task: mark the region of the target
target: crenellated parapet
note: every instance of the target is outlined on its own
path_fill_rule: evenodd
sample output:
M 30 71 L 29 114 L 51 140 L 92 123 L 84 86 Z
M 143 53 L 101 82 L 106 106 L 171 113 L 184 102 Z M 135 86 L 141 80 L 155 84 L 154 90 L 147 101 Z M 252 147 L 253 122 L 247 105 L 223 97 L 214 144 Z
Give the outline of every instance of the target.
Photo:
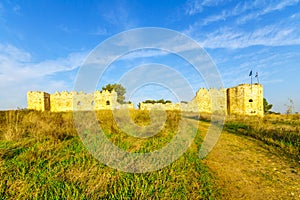
M 37 91 L 30 91 L 27 93 L 28 109 L 31 109 L 41 111 L 50 110 L 50 94 L 46 93 L 47 92 Z
M 35 92 L 31 91 L 27 93 L 28 109 L 31 109 L 43 111 L 48 110 L 54 112 L 61 112 L 77 110 L 89 110 L 114 109 L 117 104 L 117 93 L 113 91 L 112 92 L 108 91 L 96 91 L 93 93 L 76 92 L 76 91 L 69 92 L 65 91 L 61 92 L 55 92 L 54 94 L 50 94 L 43 92 L 37 91 Z
M 235 87 L 231 88 L 230 87 L 227 91 L 228 112 L 229 114 L 246 115 L 255 115 L 262 116 L 264 115 L 263 102 L 263 86 L 260 84 L 255 83 L 257 84 L 241 84 Z
M 94 102 L 93 102 L 95 107 L 94 108 L 94 109 L 99 110 L 112 109 L 116 108 L 117 104 L 117 93 L 113 91 L 112 92 L 104 90 L 105 91 L 98 91 L 94 92 L 93 96 Z
M 140 109 L 145 110 L 157 109 L 166 110 L 180 110 L 189 112 L 210 113 L 218 113 L 234 115 L 249 115 L 262 116 L 264 115 L 263 104 L 263 86 L 259 84 L 241 84 L 237 86 L 230 88 L 224 88 L 218 89 L 214 88 L 208 89 L 204 88 L 200 88 L 197 92 L 195 97 L 191 101 L 187 103 L 165 105 L 157 103 L 152 104 L 150 103 L 140 103 Z
M 210 89 L 200 88 L 193 99 L 189 102 L 181 103 L 140 103 L 139 106 L 141 110 L 149 110 L 153 109 L 160 110 L 178 110 L 190 112 L 211 113 L 216 113 L 240 115 L 249 115 L 262 116 L 264 115 L 263 102 L 263 86 L 259 84 L 240 84 L 238 86 L 226 89 L 226 88 L 217 89 L 213 88 Z M 93 93 L 75 92 L 77 91 L 69 92 L 65 91 L 61 92 L 56 92 L 53 94 L 49 94 L 45 92 L 37 91 L 36 92 L 30 91 L 27 93 L 28 109 L 31 109 L 43 111 L 49 110 L 53 112 L 58 112 L 78 110 L 102 110 L 125 109 L 134 109 L 133 104 L 122 104 L 117 103 L 117 93 L 114 91 L 96 91 Z

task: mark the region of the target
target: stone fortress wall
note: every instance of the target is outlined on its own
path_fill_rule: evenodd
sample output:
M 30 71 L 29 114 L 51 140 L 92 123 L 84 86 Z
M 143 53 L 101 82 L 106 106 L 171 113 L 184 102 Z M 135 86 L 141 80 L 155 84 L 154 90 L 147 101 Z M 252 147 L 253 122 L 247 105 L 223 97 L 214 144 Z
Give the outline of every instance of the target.
M 126 104 L 120 105 L 117 101 L 117 93 L 113 91 L 111 92 L 105 90 L 103 91 L 95 91 L 94 93 L 72 92 L 60 92 L 62 93 L 57 92 L 53 94 L 49 94 L 45 92 L 37 91 L 29 91 L 27 94 L 28 109 L 43 111 L 61 112 L 77 110 L 109 110 L 121 108 L 133 108 L 133 104 Z
M 208 90 L 203 88 L 199 89 L 194 98 L 190 102 L 184 103 L 168 103 L 164 104 L 160 103 L 140 103 L 140 110 L 149 110 L 153 109 L 164 110 L 179 110 L 191 112 L 210 113 L 213 111 L 218 113 L 242 115 L 253 115 L 262 116 L 264 115 L 263 106 L 263 86 L 260 84 L 254 83 L 256 84 L 241 84 L 235 87 L 224 89 L 210 89 Z M 81 92 L 64 92 L 52 94 L 49 94 L 45 92 L 33 92 L 31 91 L 27 93 L 28 109 L 31 109 L 43 111 L 49 110 L 50 111 L 57 112 L 77 110 L 109 110 L 126 108 L 130 109 L 134 109 L 133 104 L 122 104 L 117 103 L 117 93 L 113 91 L 112 92 L 106 91 L 98 91 L 89 94 Z
M 213 88 L 208 90 L 204 88 L 200 88 L 193 99 L 187 103 L 179 103 L 175 104 L 173 103 L 161 104 L 141 103 L 140 109 L 145 110 L 155 109 L 174 110 L 181 110 L 191 112 L 210 113 L 214 111 L 218 113 L 228 114 L 243 115 L 253 115 L 262 116 L 264 115 L 263 104 L 263 85 L 257 84 L 241 84 L 235 87 L 230 88 L 226 89 L 225 88 L 217 90 Z

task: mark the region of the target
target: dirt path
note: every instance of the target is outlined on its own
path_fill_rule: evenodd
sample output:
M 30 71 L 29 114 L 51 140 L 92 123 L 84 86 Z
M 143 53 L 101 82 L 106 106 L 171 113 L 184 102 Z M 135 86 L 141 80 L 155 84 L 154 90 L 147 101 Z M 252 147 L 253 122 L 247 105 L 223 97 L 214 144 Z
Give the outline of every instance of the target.
M 208 166 L 216 178 L 216 184 L 222 189 L 223 199 L 300 199 L 300 163 L 292 160 L 279 153 L 277 150 L 257 140 L 244 136 L 240 136 L 223 131 L 223 132 L 216 145 L 209 155 L 204 159 L 204 163 Z M 200 122 L 200 126 L 204 132 L 208 126 L 208 123 Z

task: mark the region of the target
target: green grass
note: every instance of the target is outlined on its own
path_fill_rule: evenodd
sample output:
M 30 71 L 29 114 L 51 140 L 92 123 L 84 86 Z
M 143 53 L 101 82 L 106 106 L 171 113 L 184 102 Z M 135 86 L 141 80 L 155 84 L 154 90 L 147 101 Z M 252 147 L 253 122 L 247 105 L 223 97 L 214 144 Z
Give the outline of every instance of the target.
M 221 193 L 212 183 L 212 177 L 207 168 L 198 157 L 198 148 L 197 144 L 201 144 L 202 138 L 197 134 L 195 141 L 187 152 L 171 165 L 157 171 L 138 174 L 120 172 L 101 163 L 90 154 L 82 143 L 73 124 L 72 113 L 58 113 L 27 111 L 2 111 L 0 117 L 0 199 L 120 199 L 217 199 Z M 156 135 L 148 139 L 140 139 L 129 136 L 118 128 L 110 111 L 97 112 L 97 117 L 102 128 L 107 136 L 111 141 L 125 150 L 133 152 L 149 152 L 160 148 L 169 142 L 176 133 L 180 112 L 168 112 L 165 127 Z M 144 125 L 149 124 L 150 120 L 149 115 L 146 111 L 133 111 L 130 115 L 137 124 Z
M 263 118 L 259 117 L 241 116 L 227 116 L 226 121 L 224 125 L 224 130 L 235 134 L 246 135 L 264 142 L 269 145 L 277 147 L 285 152 L 289 156 L 298 160 L 300 160 L 300 115 L 294 114 L 296 115 L 267 115 Z M 201 121 L 209 121 L 211 116 L 205 115 L 200 118 Z
M 198 156 L 199 148 L 202 143 L 202 139 L 199 133 L 188 151 L 176 161 L 168 166 L 157 171 L 137 174 L 122 172 L 111 168 L 101 163 L 91 155 L 81 141 L 74 124 L 72 112 L 62 113 L 42 112 L 23 110 L 25 111 L 0 111 L 0 199 L 141 199 L 218 199 L 222 193 L 214 184 L 213 178 L 206 167 Z M 251 117 L 228 116 L 224 128 L 227 132 L 249 136 L 284 150 L 288 154 L 299 160 L 300 144 L 300 115 L 268 115 L 263 118 Z M 125 126 L 126 131 L 120 130 L 114 119 L 119 119 L 121 123 L 125 113 L 120 112 L 114 114 L 110 111 L 96 112 L 96 117 L 104 133 L 109 140 L 120 148 L 129 152 L 150 152 L 161 148 L 170 142 L 178 130 L 181 113 L 177 112 L 166 112 L 166 121 L 160 131 L 154 136 L 146 139 L 129 136 L 127 131 L 137 132 Z M 134 122 L 141 126 L 150 125 L 151 117 L 149 111 L 131 111 L 129 114 Z M 210 122 L 210 115 L 204 114 L 196 118 L 206 122 Z M 161 123 L 163 115 L 152 121 L 153 129 Z M 93 113 L 87 112 L 85 119 L 88 127 L 91 123 L 88 116 Z

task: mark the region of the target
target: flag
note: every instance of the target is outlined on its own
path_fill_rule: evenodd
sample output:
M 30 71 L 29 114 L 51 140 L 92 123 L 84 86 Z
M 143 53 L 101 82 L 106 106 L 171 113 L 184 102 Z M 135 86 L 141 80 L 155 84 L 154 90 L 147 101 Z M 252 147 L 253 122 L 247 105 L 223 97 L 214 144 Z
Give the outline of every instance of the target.
M 252 76 L 252 71 L 251 69 L 249 76 Z
M 257 71 L 255 77 L 257 78 L 258 77 L 258 73 Z

